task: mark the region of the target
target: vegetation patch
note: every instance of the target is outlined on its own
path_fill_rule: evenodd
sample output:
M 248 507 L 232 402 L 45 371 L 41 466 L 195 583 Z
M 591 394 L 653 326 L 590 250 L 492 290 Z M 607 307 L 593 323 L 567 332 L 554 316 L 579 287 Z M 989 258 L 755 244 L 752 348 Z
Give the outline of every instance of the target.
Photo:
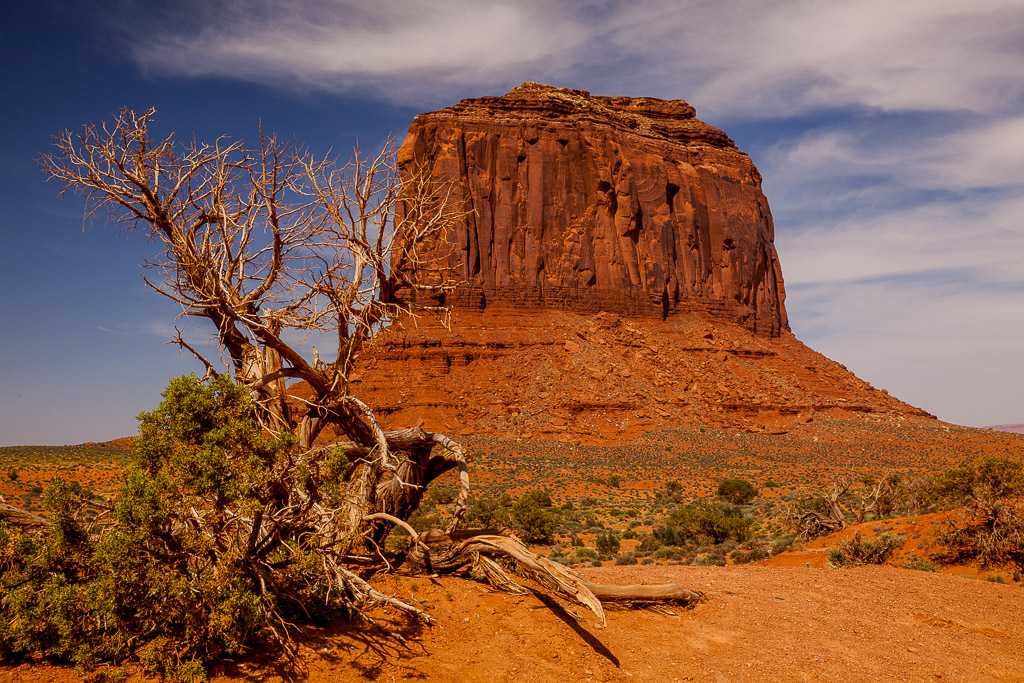
M 883 533 L 870 541 L 864 541 L 859 530 L 853 538 L 841 542 L 828 551 L 828 561 L 834 567 L 853 567 L 874 564 L 886 564 L 891 557 L 894 551 L 904 543 L 905 537 L 895 534 Z

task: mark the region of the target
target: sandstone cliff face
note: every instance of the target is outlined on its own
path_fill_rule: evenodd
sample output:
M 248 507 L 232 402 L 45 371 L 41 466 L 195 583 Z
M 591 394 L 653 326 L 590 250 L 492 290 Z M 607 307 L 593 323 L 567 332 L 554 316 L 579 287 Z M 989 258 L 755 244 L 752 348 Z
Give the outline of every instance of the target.
M 438 182 L 449 182 L 470 213 L 446 239 L 427 248 L 427 264 L 413 276 L 427 280 L 446 267 L 463 283 L 448 302 L 466 310 L 500 306 L 559 309 L 587 313 L 601 310 L 635 316 L 666 317 L 675 313 L 698 312 L 741 325 L 760 335 L 776 336 L 788 329 L 781 270 L 773 242 L 773 221 L 754 165 L 724 133 L 696 119 L 694 108 L 681 100 L 593 96 L 586 92 L 526 83 L 505 96 L 468 99 L 450 108 L 416 116 L 398 156 L 403 175 L 424 168 Z

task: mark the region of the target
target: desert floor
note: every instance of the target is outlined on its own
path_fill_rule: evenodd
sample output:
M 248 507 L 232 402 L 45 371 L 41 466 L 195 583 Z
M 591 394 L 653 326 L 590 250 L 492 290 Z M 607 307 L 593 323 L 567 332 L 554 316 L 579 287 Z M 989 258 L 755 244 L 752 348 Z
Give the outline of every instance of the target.
M 380 621 L 400 630 L 409 641 L 404 646 L 368 631 L 343 624 L 317 632 L 304 641 L 303 657 L 311 681 L 598 681 L 931 680 L 954 681 L 1024 680 L 1024 591 L 1019 587 L 948 575 L 888 567 L 845 569 L 762 567 L 637 566 L 592 568 L 580 572 L 590 580 L 609 583 L 672 582 L 706 593 L 706 601 L 689 610 L 668 614 L 645 610 L 610 610 L 603 629 L 592 614 L 574 613 L 537 596 L 513 596 L 488 592 L 482 585 L 467 579 L 385 576 L 374 582 L 386 591 L 423 602 L 438 622 L 425 628 L 379 612 Z M 282 681 L 289 674 L 273 661 L 252 661 L 214 669 L 213 681 Z M 16 668 L 0 668 L 0 681 L 57 682 L 80 680 L 70 668 L 24 664 Z

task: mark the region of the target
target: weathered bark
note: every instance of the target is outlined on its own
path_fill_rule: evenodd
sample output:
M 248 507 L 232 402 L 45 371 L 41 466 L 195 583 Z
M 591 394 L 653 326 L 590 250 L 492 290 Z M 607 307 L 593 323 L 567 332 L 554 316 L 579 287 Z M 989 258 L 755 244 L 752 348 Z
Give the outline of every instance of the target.
M 846 528 L 847 524 L 846 514 L 840 502 L 841 497 L 847 493 L 851 487 L 853 482 L 852 478 L 843 476 L 838 478 L 833 484 L 832 491 L 828 494 L 816 496 L 811 498 L 821 501 L 827 512 L 823 513 L 805 506 L 790 507 L 784 516 L 787 523 L 798 531 L 800 535 L 806 538 L 811 538 L 831 533 Z
M 645 602 L 668 602 L 691 603 L 698 602 L 703 599 L 703 595 L 697 592 L 686 589 L 676 584 L 656 584 L 616 585 L 600 584 L 584 581 L 582 582 L 600 601 Z
M 0 519 L 25 530 L 31 533 L 38 533 L 46 530 L 50 524 L 46 517 L 28 511 L 5 503 L 0 503 Z
M 568 568 L 532 552 L 519 540 L 507 532 L 479 531 L 467 530 L 462 532 L 446 533 L 435 530 L 418 536 L 420 544 L 410 552 L 410 562 L 436 572 L 454 572 L 470 566 L 476 567 L 498 588 L 514 591 L 520 586 L 495 560 L 509 560 L 518 572 L 552 593 L 590 609 L 604 626 L 605 618 L 602 601 L 624 603 L 664 603 L 693 604 L 703 599 L 703 595 L 674 584 L 614 586 L 585 581 Z M 422 547 L 446 544 L 446 548 L 436 553 Z M 481 566 L 481 559 L 492 558 Z
M 461 534 L 455 530 L 466 510 L 469 490 L 468 457 L 452 438 L 415 428 L 384 432 L 369 408 L 349 392 L 349 375 L 361 345 L 385 323 L 426 311 L 444 317 L 448 310 L 421 302 L 444 298 L 457 285 L 448 272 L 428 284 L 415 278 L 423 244 L 442 242 L 446 231 L 471 212 L 450 187 L 422 173 L 398 173 L 394 139 L 376 156 L 359 154 L 343 168 L 263 133 L 253 148 L 221 139 L 209 145 L 150 139 L 147 128 L 156 110 L 139 114 L 125 109 L 112 124 L 57 136 L 58 153 L 42 158 L 44 170 L 68 190 L 85 194 L 87 216 L 104 209 L 129 229 L 142 229 L 161 251 L 148 266 L 160 277 L 145 282 L 182 306 L 182 315 L 209 320 L 233 381 L 251 392 L 254 418 L 270 436 L 292 435 L 299 441 L 297 454 L 284 447 L 275 457 L 272 481 L 240 511 L 222 498 L 207 497 L 176 522 L 211 540 L 211 561 L 240 559 L 259 578 L 260 590 L 271 591 L 275 574 L 299 545 L 314 550 L 324 563 L 318 571 L 303 569 L 303 576 L 351 614 L 365 618 L 364 605 L 381 602 L 429 621 L 419 609 L 378 593 L 349 567 L 387 566 L 395 558 L 384 550 L 385 539 L 396 525 L 410 531 L 407 521 L 434 480 L 452 469 L 459 470 L 459 496 L 451 522 L 441 534 L 413 535 L 426 563 L 455 568 L 479 557 L 486 574 L 511 588 L 516 585 L 495 560 L 504 558 L 547 590 L 589 607 L 603 621 L 603 609 L 593 590 L 566 568 L 532 553 L 515 538 L 499 534 Z M 334 357 L 323 362 L 316 347 L 311 356 L 285 339 L 316 333 L 330 338 Z M 269 607 L 264 620 L 287 653 L 296 655 L 287 621 Z M 212 363 L 178 334 L 172 341 L 199 358 L 208 377 L 218 375 Z M 0 515 L 45 530 L 46 521 L 14 510 L 0 510 Z M 346 439 L 317 447 L 318 438 L 329 425 Z M 622 600 L 650 600 L 650 591 L 621 589 Z M 439 537 L 452 546 L 435 557 L 425 544 Z M 676 587 L 663 590 L 674 601 L 691 597 Z M 413 290 L 422 297 L 398 297 L 400 291 Z M 344 452 L 347 465 L 334 455 Z

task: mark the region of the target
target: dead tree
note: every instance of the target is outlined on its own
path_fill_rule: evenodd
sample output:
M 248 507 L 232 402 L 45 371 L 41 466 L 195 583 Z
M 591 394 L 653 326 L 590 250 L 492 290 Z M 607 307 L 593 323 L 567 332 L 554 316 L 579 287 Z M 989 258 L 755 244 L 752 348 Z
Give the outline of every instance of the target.
M 840 501 L 854 483 L 852 477 L 840 476 L 833 483 L 831 493 L 813 496 L 788 509 L 783 516 L 784 520 L 805 538 L 813 538 L 838 531 L 847 526 L 846 513 Z
M 885 471 L 877 481 L 867 478 L 863 481 L 867 490 L 857 495 L 858 503 L 855 510 L 855 524 L 861 524 L 869 513 L 877 516 L 891 512 L 899 495 L 899 480 L 898 476 Z
M 867 478 L 862 481 L 866 488 L 862 490 L 855 487 L 857 480 L 851 473 L 842 473 L 835 476 L 830 493 L 814 495 L 789 508 L 784 515 L 785 521 L 807 539 L 836 532 L 847 527 L 852 516 L 854 525 L 862 523 L 868 514 L 881 514 L 892 507 L 898 495 L 898 478 L 887 471 L 877 481 Z
M 296 534 L 314 532 L 327 557 L 322 574 L 354 615 L 368 603 L 383 602 L 429 621 L 421 610 L 374 591 L 365 580 L 366 572 L 395 561 L 380 549 L 396 525 L 412 535 L 418 562 L 436 570 L 475 564 L 498 583 L 515 584 L 495 558 L 506 558 L 543 586 L 594 611 L 604 621 L 599 599 L 692 601 L 699 596 L 676 586 L 608 589 L 583 582 L 565 568 L 536 556 L 506 537 L 455 531 L 466 509 L 469 486 L 468 459 L 458 442 L 417 428 L 383 431 L 370 408 L 349 392 L 349 376 L 361 347 L 380 327 L 417 314 L 446 315 L 447 310 L 413 303 L 440 299 L 456 285 L 441 272 L 431 285 L 405 277 L 418 266 L 418 250 L 425 240 L 435 241 L 465 213 L 444 187 L 421 175 L 398 179 L 394 138 L 375 156 L 356 152 L 352 162 L 342 167 L 262 132 L 255 147 L 221 138 L 210 144 L 150 137 L 153 112 L 122 111 L 111 124 L 58 136 L 56 152 L 42 158 L 43 169 L 67 191 L 85 195 L 87 218 L 108 213 L 126 230 L 142 232 L 161 249 L 146 265 L 145 283 L 182 306 L 182 318 L 208 320 L 221 358 L 209 358 L 179 330 L 172 342 L 202 361 L 208 378 L 225 372 L 252 393 L 257 418 L 268 435 L 291 434 L 298 439 L 298 453 L 275 466 L 286 491 L 254 514 L 216 510 L 217 528 L 201 509 L 189 523 L 218 537 L 217 547 L 240 548 L 256 563 Z M 432 531 L 429 544 L 406 523 L 432 481 L 457 468 L 461 485 L 453 517 L 445 530 Z M 344 502 L 332 507 L 308 491 L 289 483 L 295 467 L 321 468 L 330 455 L 342 451 L 349 465 L 337 476 Z M 287 650 L 292 642 L 283 623 L 274 631 Z M 298 337 L 308 340 L 307 352 L 294 341 Z

